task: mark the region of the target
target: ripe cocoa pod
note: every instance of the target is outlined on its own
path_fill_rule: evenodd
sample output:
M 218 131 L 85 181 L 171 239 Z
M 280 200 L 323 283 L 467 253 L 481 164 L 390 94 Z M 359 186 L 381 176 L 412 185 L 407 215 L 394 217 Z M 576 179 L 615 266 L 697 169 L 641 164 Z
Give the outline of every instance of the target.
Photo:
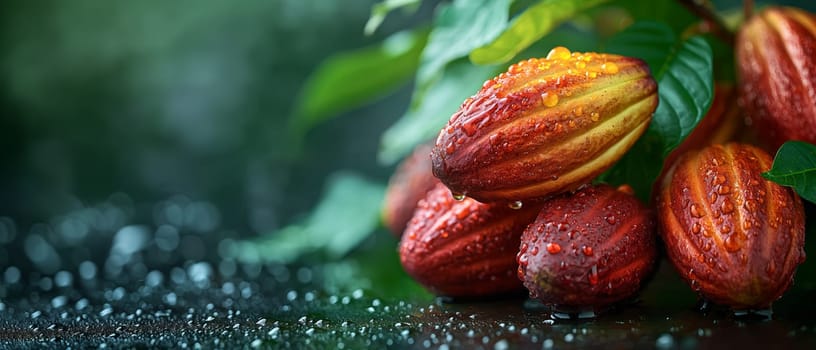
M 647 128 L 658 102 L 657 85 L 643 60 L 609 54 L 571 52 L 564 47 L 556 47 L 545 59 L 531 59 L 512 65 L 508 71 L 485 83 L 479 92 L 466 100 L 439 134 L 432 155 L 433 173 L 455 193 L 472 197 L 480 201 L 514 201 L 543 197 L 572 190 L 590 181 L 618 160 Z
M 555 197 L 545 202 L 534 222 L 529 225 L 522 235 L 520 250 L 518 254 L 518 277 L 522 279 L 532 298 L 538 299 L 562 312 L 598 313 L 613 304 L 633 296 L 640 290 L 644 280 L 652 274 L 657 256 L 657 246 L 653 213 L 635 198 L 630 186 L 623 186 L 617 190 L 607 185 L 585 187 L 573 194 L 567 194 Z
M 800 140 L 816 144 L 816 15 L 792 7 L 767 7 L 749 19 L 741 28 L 738 33 L 735 52 L 738 70 L 740 101 L 752 125 L 756 130 L 759 137 L 772 153 L 787 140 Z
M 398 238 L 401 236 L 413 214 L 418 202 L 439 182 L 434 176 L 431 169 L 430 153 L 432 148 L 432 144 L 423 144 L 416 147 L 412 154 L 399 165 L 389 181 L 385 196 L 382 212 L 383 223 L 388 227 L 392 234 Z
M 429 290 L 438 295 L 454 297 L 475 297 L 501 294 L 524 290 L 521 282 L 515 277 L 516 263 L 515 258 L 519 245 L 519 238 L 526 225 L 530 223 L 538 212 L 538 207 L 529 206 L 514 210 L 505 205 L 481 203 L 469 198 L 457 201 L 453 199 L 448 189 L 439 183 L 420 203 L 401 240 L 399 249 L 401 262 L 406 272 Z
M 793 190 L 764 179 L 761 173 L 770 169 L 772 162 L 770 155 L 758 148 L 746 144 L 731 143 L 724 145 L 715 145 L 684 155 L 667 174 L 669 178 L 658 199 L 658 221 L 667 254 L 676 269 L 689 285 L 704 298 L 737 310 L 767 308 L 791 285 L 796 268 L 804 261 L 804 211 L 802 202 Z

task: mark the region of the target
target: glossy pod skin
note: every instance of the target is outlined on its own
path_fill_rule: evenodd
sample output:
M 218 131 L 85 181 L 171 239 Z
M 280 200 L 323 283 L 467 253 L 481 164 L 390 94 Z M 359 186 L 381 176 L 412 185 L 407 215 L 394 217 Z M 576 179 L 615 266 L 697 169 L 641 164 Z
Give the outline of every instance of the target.
M 513 209 L 501 204 L 483 204 L 472 199 L 454 200 L 445 185 L 438 184 L 420 203 L 401 240 L 399 250 L 402 265 L 406 272 L 426 288 L 437 295 L 462 298 L 491 296 L 523 291 L 523 286 L 516 276 L 516 263 L 515 258 L 519 245 L 519 238 L 526 225 L 530 223 L 538 212 L 538 207 L 531 206 Z
M 606 185 L 586 186 L 574 194 L 561 195 L 545 202 L 534 222 L 529 225 L 522 235 L 520 249 L 517 258 L 519 264 L 518 276 L 529 291 L 530 296 L 554 307 L 555 311 L 601 313 L 606 307 L 634 296 L 653 271 L 657 257 L 657 243 L 653 213 L 634 197 L 629 186 L 616 189 Z
M 797 266 L 804 261 L 804 211 L 802 201 L 792 190 L 762 178 L 761 173 L 770 169 L 772 162 L 770 155 L 758 148 L 746 144 L 730 143 L 725 145 L 713 145 L 696 152 L 690 152 L 680 159 L 670 171 L 658 198 L 659 226 L 669 259 L 688 284 L 705 299 L 739 310 L 766 309 L 786 291 L 792 283 Z
M 419 201 L 439 182 L 433 175 L 431 168 L 430 153 L 432 148 L 432 144 L 421 144 L 415 148 L 412 154 L 399 165 L 390 179 L 386 192 L 382 212 L 382 219 L 385 225 L 396 238 L 400 238 L 415 210 Z
M 772 154 L 787 140 L 799 140 L 816 144 L 816 15 L 799 9 L 788 7 L 767 7 L 755 15 L 743 25 L 738 33 L 735 53 L 738 70 L 740 102 L 760 138 L 764 143 Z
M 647 128 L 658 102 L 657 86 L 647 66 L 642 60 L 610 54 L 572 53 L 561 46 L 551 51 L 547 58 L 526 60 L 511 66 L 508 71 L 486 82 L 477 94 L 467 99 L 440 132 L 432 153 L 433 172 L 452 192 L 468 196 L 484 202 L 495 201 L 511 202 L 544 197 L 573 190 L 589 182 L 619 159 Z

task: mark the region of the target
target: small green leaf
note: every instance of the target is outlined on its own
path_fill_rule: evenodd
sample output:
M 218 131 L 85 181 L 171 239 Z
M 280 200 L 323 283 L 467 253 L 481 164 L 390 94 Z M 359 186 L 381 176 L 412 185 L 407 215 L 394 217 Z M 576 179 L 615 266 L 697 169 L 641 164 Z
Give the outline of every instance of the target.
M 291 125 L 296 134 L 301 134 L 318 124 L 346 110 L 359 106 L 368 101 L 386 94 L 408 81 L 418 67 L 420 55 L 427 38 L 427 30 L 396 33 L 377 46 L 338 54 L 329 58 L 320 65 L 306 83 L 299 97 Z
M 489 42 L 501 33 L 507 25 L 510 0 L 456 0 L 451 4 L 442 7 L 435 19 L 434 26 L 422 55 L 421 63 L 417 77 L 419 86 L 423 86 L 435 77 L 449 62 L 469 54 L 473 49 Z
M 421 0 L 385 0 L 372 6 L 370 16 L 364 28 L 364 32 L 367 36 L 373 34 L 383 22 L 388 14 L 393 11 L 402 8 L 408 9 L 411 12 L 415 12 L 419 7 Z
M 712 56 L 711 48 L 702 37 L 692 37 L 686 40 L 677 40 L 671 29 L 662 24 L 647 22 L 638 22 L 612 38 L 608 44 L 608 52 L 629 56 L 642 58 L 646 61 L 658 83 L 659 103 L 647 132 L 624 157 L 615 166 L 602 176 L 602 180 L 616 184 L 629 183 L 640 197 L 648 200 L 651 196 L 651 186 L 662 168 L 665 157 L 683 141 L 707 112 L 713 99 Z
M 415 92 L 411 108 L 391 127 L 382 135 L 380 150 L 378 157 L 380 162 L 384 164 L 391 164 L 397 161 L 407 154 L 418 144 L 435 137 L 451 116 L 466 98 L 476 93 L 484 81 L 497 74 L 499 68 L 495 66 L 475 66 L 464 60 L 458 60 L 449 65 L 440 78 L 429 85 L 422 95 Z
M 550 32 L 560 23 L 571 18 L 577 13 L 605 2 L 607 0 L 543 0 L 530 7 L 515 19 L 507 29 L 497 38 L 488 44 L 475 49 L 470 54 L 470 60 L 476 64 L 496 64 L 508 62 L 519 53 Z
M 288 226 L 267 236 L 254 241 L 240 242 L 232 252 L 236 260 L 249 262 L 272 261 L 288 263 L 293 261 L 307 253 L 322 252 L 333 258 L 341 257 L 357 246 L 377 228 L 379 223 L 380 208 L 385 189 L 383 185 L 370 182 L 354 174 L 340 173 L 330 178 L 327 188 L 320 203 L 302 223 Z
M 816 146 L 805 142 L 797 141 L 788 141 L 782 145 L 778 151 L 774 160 L 772 168 L 768 171 L 762 174 L 765 178 L 781 185 L 792 187 L 801 197 L 813 203 L 816 203 Z

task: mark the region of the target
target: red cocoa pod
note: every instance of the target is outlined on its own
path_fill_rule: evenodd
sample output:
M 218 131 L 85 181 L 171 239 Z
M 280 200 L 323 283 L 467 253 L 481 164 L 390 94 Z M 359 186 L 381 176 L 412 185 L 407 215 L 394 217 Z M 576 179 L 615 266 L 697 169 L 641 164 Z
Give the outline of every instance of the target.
M 528 226 L 521 238 L 521 244 L 517 259 L 519 265 L 518 276 L 529 291 L 531 298 L 538 299 L 560 311 L 569 312 L 600 312 L 610 305 L 634 296 L 653 271 L 657 257 L 657 240 L 653 215 L 633 194 L 630 186 L 622 186 L 617 190 L 607 185 L 587 186 L 573 194 L 567 194 L 552 198 L 544 203 L 535 221 Z
M 803 10 L 790 7 L 767 7 L 749 19 L 738 32 L 735 54 L 738 68 L 740 102 L 757 134 L 772 153 L 787 140 L 800 140 L 816 144 L 816 16 Z
M 444 185 L 438 184 L 420 203 L 401 240 L 399 250 L 402 265 L 407 273 L 429 290 L 438 295 L 454 297 L 476 297 L 502 294 L 523 290 L 522 284 L 516 277 L 516 263 L 515 258 L 519 245 L 519 238 L 526 225 L 530 223 L 538 212 L 538 207 L 529 206 L 514 210 L 498 203 L 484 204 L 471 199 L 455 200 Z
M 643 60 L 609 54 L 587 53 L 571 53 L 567 48 L 557 47 L 546 58 L 525 60 L 511 66 L 508 71 L 486 82 L 477 94 L 467 99 L 440 132 L 432 153 L 433 172 L 452 192 L 469 196 L 481 201 L 513 201 L 544 197 L 573 190 L 589 182 L 619 159 L 647 128 L 658 102 L 657 85 Z
M 413 214 L 418 202 L 439 182 L 434 176 L 431 169 L 430 153 L 432 148 L 432 144 L 423 144 L 416 147 L 412 154 L 399 165 L 389 181 L 385 196 L 382 212 L 383 223 L 388 227 L 392 234 L 398 238 L 401 236 Z
M 691 152 L 682 157 L 669 172 L 667 181 L 658 198 L 658 217 L 660 232 L 669 258 L 679 273 L 693 289 L 704 298 L 737 310 L 767 308 L 791 286 L 796 267 L 804 261 L 804 211 L 802 202 L 793 190 L 764 179 L 760 174 L 770 169 L 772 164 L 771 156 L 759 148 L 745 144 L 730 143 L 725 145 L 713 145 L 696 152 Z

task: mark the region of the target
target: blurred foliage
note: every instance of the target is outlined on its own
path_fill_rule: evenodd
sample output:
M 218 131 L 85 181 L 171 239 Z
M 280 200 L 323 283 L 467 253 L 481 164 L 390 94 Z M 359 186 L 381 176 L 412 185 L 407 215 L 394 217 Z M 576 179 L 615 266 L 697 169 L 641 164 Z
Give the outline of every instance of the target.
M 307 82 L 301 94 L 293 122 L 293 131 L 299 136 L 328 117 L 337 116 L 339 111 L 345 111 L 371 100 L 373 96 L 386 95 L 405 82 L 417 68 L 420 56 L 427 39 L 427 31 L 419 30 L 415 32 L 399 32 L 386 39 L 381 45 L 336 55 L 323 62 Z M 360 79 L 361 75 L 368 78 Z
M 270 261 L 288 263 L 307 253 L 320 252 L 333 259 L 342 257 L 367 237 L 369 233 L 375 230 L 379 222 L 379 210 L 384 194 L 384 186 L 372 183 L 355 175 L 340 173 L 330 177 L 323 199 L 302 223 L 291 225 L 259 241 L 243 242 L 229 254 L 229 258 L 248 263 L 253 263 Z
M 541 1 L 529 8 L 513 20 L 509 27 L 496 39 L 485 46 L 477 48 L 470 53 L 470 60 L 477 64 L 495 64 L 508 62 L 519 53 L 550 32 L 560 23 L 574 16 L 582 10 L 595 6 L 607 0 L 553 0 L 549 1 Z

